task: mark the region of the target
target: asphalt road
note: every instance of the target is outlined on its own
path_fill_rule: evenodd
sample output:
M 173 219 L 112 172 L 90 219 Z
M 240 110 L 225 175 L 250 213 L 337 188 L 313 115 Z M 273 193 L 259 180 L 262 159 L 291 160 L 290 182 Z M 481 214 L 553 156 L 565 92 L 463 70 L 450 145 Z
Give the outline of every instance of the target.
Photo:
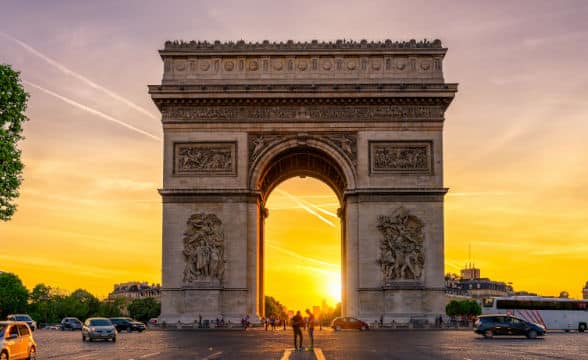
M 498 359 L 588 359 L 588 333 L 550 333 L 545 337 L 532 340 L 514 337 L 496 337 L 492 339 L 484 339 L 469 331 L 438 331 L 400 330 L 359 332 L 355 331 L 336 332 L 316 329 L 315 334 L 315 346 L 326 359 L 444 359 L 475 360 Z M 116 343 L 106 342 L 82 342 L 80 332 L 66 332 L 47 330 L 39 330 L 34 333 L 38 346 L 38 359 L 94 360 L 99 359 L 119 359 L 123 360 L 158 359 L 284 359 L 304 360 L 316 358 L 311 351 L 300 353 L 292 351 L 292 335 L 290 330 L 273 332 L 260 329 L 250 329 L 246 331 L 147 331 L 143 333 L 119 333 Z M 304 345 L 308 346 L 307 332 L 304 332 Z

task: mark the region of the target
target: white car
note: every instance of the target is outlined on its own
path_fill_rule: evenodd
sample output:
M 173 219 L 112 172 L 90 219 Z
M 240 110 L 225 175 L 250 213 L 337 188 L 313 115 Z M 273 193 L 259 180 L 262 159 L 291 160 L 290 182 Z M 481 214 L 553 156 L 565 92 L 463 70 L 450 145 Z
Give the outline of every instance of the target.
M 33 337 L 32 331 L 26 322 L 4 321 L 0 321 L 0 360 L 11 360 L 28 359 L 35 360 L 37 345 Z
M 84 323 L 82 330 L 82 340 L 85 341 L 87 340 L 92 341 L 98 339 L 110 340 L 114 342 L 116 341 L 117 332 L 114 325 L 112 323 L 108 318 L 95 317 L 93 318 L 88 318 Z

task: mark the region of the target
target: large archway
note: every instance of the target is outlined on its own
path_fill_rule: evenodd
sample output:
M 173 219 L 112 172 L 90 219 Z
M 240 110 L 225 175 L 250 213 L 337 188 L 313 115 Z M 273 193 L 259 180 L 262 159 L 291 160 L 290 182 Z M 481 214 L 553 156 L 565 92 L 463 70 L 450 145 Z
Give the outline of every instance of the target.
M 328 184 L 337 196 L 341 205 L 338 212 L 341 224 L 343 302 L 342 314 L 370 321 L 424 317 L 432 319 L 444 310 L 443 201 L 444 197 L 442 152 L 444 113 L 457 91 L 457 85 L 443 82 L 442 61 L 446 51 L 439 40 L 412 42 L 371 42 L 248 43 L 168 42 L 160 52 L 164 65 L 162 84 L 149 86 L 150 94 L 161 112 L 164 135 L 163 203 L 162 320 L 168 322 L 191 322 L 200 317 L 211 319 L 221 316 L 236 321 L 248 314 L 253 318 L 263 315 L 263 297 L 264 221 L 268 194 L 284 179 L 294 176 L 313 176 Z

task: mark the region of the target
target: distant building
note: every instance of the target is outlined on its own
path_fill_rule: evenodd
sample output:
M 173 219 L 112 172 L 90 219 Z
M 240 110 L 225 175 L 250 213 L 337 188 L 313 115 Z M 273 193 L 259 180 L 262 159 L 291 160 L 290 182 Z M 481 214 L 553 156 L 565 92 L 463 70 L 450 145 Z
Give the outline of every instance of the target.
M 583 290 L 583 299 L 588 299 L 588 281 L 587 281 Z
M 460 270 L 461 276 L 446 276 L 446 293 L 450 295 L 469 297 L 479 299 L 488 297 L 509 296 L 513 294 L 513 290 L 511 285 L 506 283 L 492 280 L 480 277 L 480 269 L 476 268 L 473 264 L 468 264 L 465 269 Z
M 473 263 L 468 263 L 465 268 L 460 271 L 462 279 L 467 280 L 480 279 L 480 269 L 475 267 Z
M 114 284 L 114 291 L 109 294 L 107 298 L 111 300 L 118 297 L 123 297 L 127 298 L 131 300 L 139 298 L 145 298 L 150 297 L 159 299 L 160 295 L 160 288 L 161 288 L 159 284 L 151 284 L 150 286 L 148 282 L 126 282 L 128 283 Z

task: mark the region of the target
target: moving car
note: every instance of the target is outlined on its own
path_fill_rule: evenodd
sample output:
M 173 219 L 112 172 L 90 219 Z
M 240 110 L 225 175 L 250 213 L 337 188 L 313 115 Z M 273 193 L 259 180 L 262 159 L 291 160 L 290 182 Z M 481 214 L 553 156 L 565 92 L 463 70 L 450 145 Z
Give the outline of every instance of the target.
M 117 332 L 114 326 L 110 320 L 106 318 L 96 317 L 92 318 L 88 318 L 84 323 L 82 330 L 82 341 L 87 341 L 85 340 L 92 341 L 98 339 L 110 340 L 114 342 L 116 341 Z
M 336 317 L 332 322 L 330 327 L 337 331 L 344 329 L 358 329 L 362 331 L 369 329 L 369 325 L 365 322 L 352 317 Z
M 510 315 L 500 314 L 498 315 L 486 315 L 478 316 L 474 326 L 474 332 L 482 335 L 486 338 L 491 338 L 495 335 L 522 335 L 528 338 L 534 338 L 545 335 L 546 329 L 541 325 L 531 322 Z
M 0 360 L 36 359 L 36 351 L 37 345 L 33 338 L 32 331 L 26 322 L 4 321 L 0 321 Z
M 65 330 L 80 330 L 82 329 L 82 325 L 81 321 L 77 318 L 73 317 L 65 317 L 67 318 L 63 318 L 60 324 L 60 330 L 64 331 Z
M 11 314 L 7 316 L 7 320 L 12 321 L 21 321 L 26 322 L 32 331 L 35 331 L 37 327 L 37 323 L 27 314 Z
M 112 323 L 119 332 L 124 330 L 129 332 L 136 331 L 140 332 L 144 331 L 147 327 L 143 323 L 127 317 L 118 317 L 114 318 L 110 318 Z

